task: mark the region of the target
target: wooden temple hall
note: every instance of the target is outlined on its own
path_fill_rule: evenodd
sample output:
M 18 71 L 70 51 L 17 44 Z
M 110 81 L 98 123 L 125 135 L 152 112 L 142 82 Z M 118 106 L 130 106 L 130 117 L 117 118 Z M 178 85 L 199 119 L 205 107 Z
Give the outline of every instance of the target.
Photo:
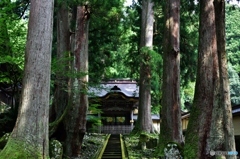
M 87 127 L 88 131 L 93 132 L 105 133 L 118 134 L 124 134 L 129 133 L 133 129 L 134 123 L 134 115 L 135 117 L 138 105 L 139 92 L 139 88 L 136 81 L 128 79 L 120 79 L 118 80 L 111 80 L 101 83 L 100 86 L 88 89 L 90 93 L 89 97 L 89 101 L 90 105 L 93 104 L 97 105 L 101 112 L 96 113 L 90 110 L 88 116 L 88 120 Z M 95 125 L 93 121 L 96 121 L 96 119 L 101 121 L 101 125 Z

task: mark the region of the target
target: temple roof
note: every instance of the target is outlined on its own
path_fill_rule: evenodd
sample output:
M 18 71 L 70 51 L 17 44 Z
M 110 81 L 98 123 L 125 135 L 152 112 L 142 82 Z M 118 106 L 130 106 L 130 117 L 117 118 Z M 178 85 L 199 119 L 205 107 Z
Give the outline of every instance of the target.
M 238 115 L 240 114 L 240 105 L 234 105 L 236 106 L 232 106 L 232 114 L 233 116 Z M 191 117 L 190 116 L 190 112 L 182 112 L 182 116 L 181 114 L 182 118 L 182 119 L 187 118 Z
M 89 89 L 90 97 L 104 97 L 108 95 L 110 93 L 121 93 L 128 97 L 133 97 L 138 98 L 139 96 L 139 86 L 138 86 L 136 81 L 129 79 L 115 79 L 113 80 L 105 81 L 101 83 L 98 87 L 93 87 Z
M 233 115 L 238 114 L 240 114 L 240 105 L 236 105 L 232 107 L 232 113 Z

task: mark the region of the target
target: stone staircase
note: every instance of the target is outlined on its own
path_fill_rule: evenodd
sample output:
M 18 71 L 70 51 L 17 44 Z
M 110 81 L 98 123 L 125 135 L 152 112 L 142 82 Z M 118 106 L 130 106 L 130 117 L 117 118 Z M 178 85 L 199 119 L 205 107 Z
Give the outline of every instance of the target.
M 102 157 L 102 159 L 122 159 L 121 146 L 120 139 L 120 135 L 118 134 L 119 135 L 115 134 L 112 134 L 109 139 L 103 154 Z

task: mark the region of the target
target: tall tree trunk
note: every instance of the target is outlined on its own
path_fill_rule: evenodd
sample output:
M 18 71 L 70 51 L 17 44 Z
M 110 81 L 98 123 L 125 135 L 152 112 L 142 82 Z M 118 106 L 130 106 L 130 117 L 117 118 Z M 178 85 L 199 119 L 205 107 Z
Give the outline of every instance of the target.
M 141 25 L 141 37 L 140 50 L 140 54 L 142 61 L 140 64 L 140 93 L 139 104 L 138 119 L 140 131 L 151 132 L 153 132 L 153 126 L 151 116 L 151 68 L 150 64 L 151 62 L 151 58 L 150 51 L 152 50 L 153 38 L 153 28 L 154 18 L 153 7 L 154 3 L 150 0 L 143 0 L 142 3 Z
M 68 119 L 69 124 L 65 126 L 67 127 L 66 150 L 66 154 L 71 157 L 79 157 L 80 155 L 82 141 L 86 130 L 86 118 L 88 105 L 87 88 L 88 77 L 87 73 L 88 69 L 88 30 L 89 18 L 89 14 L 87 6 L 78 6 L 77 8 L 76 29 L 75 34 L 74 59 L 74 69 L 77 75 L 73 84 L 73 105 L 68 115 L 72 118 Z
M 152 49 L 153 39 L 153 30 L 154 16 L 153 9 L 154 3 L 150 0 L 143 0 L 142 3 L 141 24 L 141 31 L 140 52 L 140 56 L 142 61 L 140 63 L 140 81 L 139 100 L 138 117 L 137 122 L 134 128 L 133 132 L 136 133 L 140 131 L 151 132 L 153 132 L 153 126 L 151 116 L 151 67 L 150 65 L 151 61 L 151 57 L 150 53 Z
M 89 24 L 89 20 L 90 12 L 87 5 L 83 6 L 79 6 L 78 9 L 78 14 L 80 15 L 77 20 L 77 28 L 76 37 L 77 37 L 76 41 L 77 53 L 79 53 L 80 63 L 80 71 L 82 74 L 79 80 L 80 92 L 80 103 L 79 118 L 80 116 L 79 123 L 79 131 L 80 129 L 79 135 L 79 139 L 80 145 L 82 145 L 83 139 L 86 132 L 87 117 L 88 105 L 88 96 L 87 92 L 88 86 L 88 42 Z
M 73 147 L 72 143 L 74 139 L 73 140 L 74 125 L 73 121 L 74 121 L 76 117 L 72 115 L 76 114 L 74 113 L 74 109 L 76 109 L 76 105 L 75 102 L 74 97 L 76 97 L 76 92 L 74 91 L 78 89 L 76 88 L 74 88 L 74 83 L 75 79 L 72 75 L 72 77 L 70 77 L 69 86 L 70 86 L 68 91 L 69 91 L 71 98 L 68 100 L 72 100 L 70 109 L 67 114 L 64 120 L 64 127 L 66 130 L 66 137 L 64 143 L 64 154 L 69 157 L 71 157 L 72 153 L 72 149 Z M 73 22 L 75 24 L 77 12 L 77 7 L 73 6 L 71 15 L 71 24 L 70 26 L 71 32 L 75 32 L 75 27 L 73 26 Z M 73 53 L 74 53 L 75 35 L 76 34 L 71 34 L 70 37 L 71 56 L 72 57 L 74 57 Z M 72 60 L 70 66 L 71 74 L 73 74 L 76 72 L 75 64 L 75 60 Z
M 55 87 L 54 98 L 53 107 L 50 116 L 54 116 L 53 123 L 50 124 L 50 135 L 54 133 L 54 137 L 61 141 L 64 141 L 65 136 L 66 132 L 63 126 L 62 122 L 65 116 L 70 105 L 68 102 L 70 102 L 69 97 L 68 89 L 69 85 L 69 79 L 67 75 L 70 69 L 69 70 L 70 54 L 70 39 L 69 24 L 68 15 L 69 17 L 68 7 L 66 2 L 57 2 L 57 61 L 56 66 L 57 66 L 55 83 Z
M 30 15 L 28 27 L 28 35 L 26 49 L 25 63 L 23 84 L 21 101 L 17 121 L 9 140 L 3 151 L 1 151 L 0 158 L 23 158 L 36 159 L 49 158 L 48 149 L 48 127 L 49 105 L 50 83 L 50 68 L 51 58 L 52 36 L 53 4 L 53 0 L 40 0 L 31 2 Z
M 217 43 L 217 48 L 219 65 L 220 81 L 220 100 L 219 107 L 220 107 L 223 114 L 221 120 L 220 124 L 221 123 L 223 127 L 222 132 L 222 141 L 220 145 L 216 145 L 220 149 L 214 149 L 217 150 L 230 151 L 234 151 L 235 149 L 234 131 L 233 127 L 232 118 L 232 111 L 230 95 L 229 81 L 227 65 L 226 43 L 225 22 L 225 1 L 223 0 L 214 0 L 215 14 L 216 31 Z M 232 156 L 228 155 L 227 158 L 232 158 L 232 159 L 236 158 L 236 156 Z
M 59 7 L 57 13 L 57 54 L 58 66 L 62 65 L 59 71 L 56 75 L 56 82 L 55 101 L 55 110 L 57 114 L 56 118 L 59 118 L 63 113 L 68 103 L 68 92 L 66 91 L 68 87 L 67 82 L 68 84 L 68 78 L 65 73 L 69 71 L 69 64 L 70 40 L 69 23 L 68 16 L 69 16 L 67 7 L 68 7 L 66 2 L 62 2 Z
M 180 0 L 167 0 L 164 7 L 165 9 L 165 28 L 164 41 L 163 48 L 164 46 L 163 61 L 163 69 L 162 104 L 161 117 L 162 121 L 161 125 L 159 146 L 161 155 L 163 154 L 163 150 L 167 143 L 173 141 L 181 144 L 183 141 L 182 137 L 181 120 L 180 94 L 180 48 L 179 44 L 180 20 Z
M 212 141 L 218 142 L 212 138 L 213 133 L 212 133 L 214 125 L 215 124 L 217 128 L 215 129 L 221 129 L 221 126 L 216 124 L 218 123 L 213 118 L 220 119 L 215 112 L 215 111 L 219 110 L 218 106 L 220 101 L 219 94 L 219 78 L 218 61 L 216 41 L 215 18 L 213 0 L 201 0 L 200 3 L 200 22 L 199 35 L 198 66 L 197 75 L 193 105 L 186 135 L 186 141 L 184 149 L 185 158 L 211 158 L 210 152 L 212 145 Z M 220 117 L 223 112 L 219 112 Z

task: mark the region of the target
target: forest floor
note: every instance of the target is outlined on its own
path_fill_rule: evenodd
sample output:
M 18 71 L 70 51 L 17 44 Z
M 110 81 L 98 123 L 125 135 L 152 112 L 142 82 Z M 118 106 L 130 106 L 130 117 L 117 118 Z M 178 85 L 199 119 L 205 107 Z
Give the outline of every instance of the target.
M 91 159 L 96 153 L 102 145 L 107 135 L 105 134 L 89 133 L 87 134 L 85 134 L 82 147 L 81 159 Z
M 156 148 L 150 148 L 143 150 L 138 146 L 139 137 L 137 136 L 122 135 L 126 146 L 127 152 L 129 159 L 155 159 L 153 156 L 154 153 Z M 102 145 L 107 135 L 105 134 L 89 133 L 85 135 L 82 148 L 81 159 L 91 159 L 96 153 Z
M 154 153 L 156 149 L 156 147 L 154 148 L 148 148 L 144 150 L 143 151 L 139 145 L 139 136 L 136 136 L 124 135 L 124 140 L 127 151 L 127 152 L 129 159 L 158 159 L 154 157 Z

